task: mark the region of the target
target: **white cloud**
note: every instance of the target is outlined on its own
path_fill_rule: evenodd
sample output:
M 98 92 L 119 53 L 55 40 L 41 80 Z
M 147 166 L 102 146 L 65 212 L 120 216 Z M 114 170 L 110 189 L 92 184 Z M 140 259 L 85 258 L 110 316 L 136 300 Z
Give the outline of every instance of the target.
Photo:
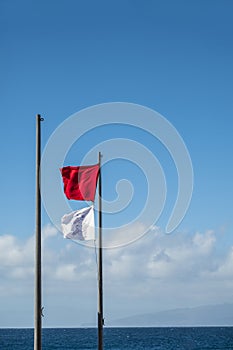
M 58 234 L 58 230 L 53 226 L 50 224 L 48 224 L 44 226 L 42 230 L 42 235 L 43 239 L 45 239 L 56 236 Z
M 216 232 L 209 230 L 192 234 L 188 233 L 175 233 L 171 235 L 166 235 L 156 226 L 153 230 L 137 241 L 127 246 L 120 248 L 103 250 L 104 261 L 104 292 L 106 307 L 106 313 L 117 314 L 120 308 L 115 305 L 121 305 L 126 315 L 132 313 L 148 312 L 171 307 L 191 306 L 223 302 L 233 302 L 232 292 L 233 284 L 233 247 L 228 247 L 218 252 L 221 237 Z M 96 257 L 95 250 L 63 239 L 51 225 L 47 225 L 43 230 L 43 294 L 46 298 L 52 295 L 57 301 L 65 295 L 68 306 L 69 298 L 74 298 L 79 293 L 84 296 L 82 303 L 89 303 L 88 298 L 96 297 L 97 275 Z M 33 299 L 34 287 L 34 240 L 33 236 L 25 240 L 21 240 L 12 235 L 1 235 L 0 240 L 0 270 L 1 284 L 0 295 L 10 295 L 22 296 L 30 294 Z M 135 225 L 134 231 L 143 230 L 144 225 Z M 119 235 L 124 234 L 120 230 Z
M 212 272 L 212 274 L 213 278 L 229 280 L 233 280 L 233 246 L 231 247 L 230 248 L 228 254 L 226 254 L 223 258 L 221 262 L 222 263 L 218 265 L 216 270 Z
M 165 235 L 157 227 L 144 237 L 126 247 L 114 249 L 108 249 L 104 251 L 104 267 L 105 273 L 109 280 L 131 280 L 138 278 L 150 280 L 159 279 L 180 280 L 187 278 L 191 280 L 195 278 L 215 274 L 215 276 L 232 276 L 233 248 L 230 250 L 220 259 L 215 256 L 216 236 L 215 232 L 209 230 L 203 233 L 198 232 L 193 234 L 176 233 L 172 235 Z M 96 271 L 96 257 L 94 249 L 81 246 L 70 241 L 56 238 L 58 231 L 50 225 L 43 227 L 43 236 L 47 243 L 43 247 L 43 267 L 46 278 L 64 280 L 70 280 L 90 278 Z M 20 241 L 11 235 L 0 236 L 0 256 L 1 272 L 6 271 L 9 276 L 25 279 L 29 274 L 33 276 L 34 256 L 34 239 L 31 237 L 24 241 Z M 143 228 L 143 224 L 135 225 L 135 231 Z M 123 234 L 120 230 L 119 235 Z
M 75 264 L 66 264 L 58 266 L 56 270 L 55 271 L 55 278 L 56 278 L 63 281 L 73 281 L 77 279 L 77 275 L 76 270 L 77 268 Z
M 129 246 L 115 251 L 106 252 L 109 262 L 107 269 L 111 275 L 114 273 L 120 277 L 132 277 L 134 274 L 143 278 L 147 277 L 153 279 L 159 278 L 179 279 L 185 277 L 191 273 L 190 277 L 195 276 L 205 269 L 208 269 L 210 263 L 209 258 L 213 250 L 216 239 L 213 231 L 207 231 L 203 234 L 197 232 L 193 235 L 175 234 L 168 236 L 163 233 L 157 228 L 154 232 L 150 232 L 148 235 Z
M 204 254 L 205 255 L 209 253 L 212 249 L 216 241 L 216 239 L 215 234 L 213 230 L 209 230 L 202 234 L 198 232 L 197 232 L 193 238 L 194 247 L 195 246 L 196 246 L 200 254 Z
M 16 267 L 9 272 L 9 276 L 14 279 L 18 279 L 18 280 L 27 278 L 33 276 L 34 272 L 34 267 L 32 266 L 26 267 L 28 266 L 18 266 L 20 267 Z
M 231 277 L 232 279 L 233 248 L 226 251 L 224 255 L 218 253 L 218 237 L 216 232 L 209 230 L 203 233 L 197 232 L 195 234 L 175 233 L 171 235 L 166 235 L 158 229 L 155 230 L 133 244 L 115 251 L 106 251 L 105 254 L 106 263 L 105 268 L 105 273 L 107 288 L 106 295 L 115 295 L 114 291 L 117 291 L 119 297 L 131 299 L 135 301 L 143 300 L 144 306 L 148 302 L 148 309 L 153 310 L 154 301 L 157 308 L 164 308 L 186 306 L 193 306 L 201 304 L 219 303 L 219 300 L 227 302 L 233 302 Z
M 31 238 L 25 241 L 18 240 L 15 236 L 9 235 L 2 235 L 0 238 L 0 264 L 2 273 L 8 275 L 20 275 L 16 272 L 21 268 L 21 274 L 20 272 L 22 278 L 27 277 L 29 271 L 28 267 L 31 267 L 33 263 L 34 249 L 33 239 Z M 24 272 L 25 269 L 25 274 Z

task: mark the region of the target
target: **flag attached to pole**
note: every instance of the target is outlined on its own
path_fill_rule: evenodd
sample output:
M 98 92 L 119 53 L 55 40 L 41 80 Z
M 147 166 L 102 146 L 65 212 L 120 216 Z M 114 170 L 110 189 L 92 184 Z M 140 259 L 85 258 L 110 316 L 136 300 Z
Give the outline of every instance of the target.
M 61 226 L 64 237 L 65 238 L 76 240 L 95 240 L 95 235 L 94 212 L 94 208 L 95 207 L 91 206 L 70 213 L 63 216 L 61 222 Z
M 94 201 L 96 189 L 97 181 L 99 173 L 99 164 L 94 165 L 84 166 L 70 166 L 64 167 L 60 170 L 62 175 L 64 186 L 64 190 L 65 194 L 68 199 L 79 200 Z

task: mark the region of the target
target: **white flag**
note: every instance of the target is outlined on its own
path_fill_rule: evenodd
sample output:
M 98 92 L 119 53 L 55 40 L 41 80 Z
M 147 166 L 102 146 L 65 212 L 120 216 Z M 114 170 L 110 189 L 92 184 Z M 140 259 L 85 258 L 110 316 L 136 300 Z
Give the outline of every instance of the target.
M 90 206 L 77 211 L 72 212 L 63 216 L 61 222 L 62 231 L 65 239 L 66 238 L 77 240 L 93 240 L 95 239 L 95 235 L 94 212 L 94 207 Z

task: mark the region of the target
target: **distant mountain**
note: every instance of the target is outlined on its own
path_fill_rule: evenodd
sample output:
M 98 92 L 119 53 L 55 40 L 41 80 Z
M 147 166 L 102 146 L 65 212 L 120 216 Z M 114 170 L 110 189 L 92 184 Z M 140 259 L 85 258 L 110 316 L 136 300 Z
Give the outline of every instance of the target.
M 160 326 L 220 326 L 224 325 L 229 326 L 233 326 L 233 304 L 223 304 L 219 305 L 213 305 L 203 306 L 192 308 L 183 308 L 164 311 L 157 312 L 152 314 L 137 315 L 116 320 L 110 322 L 106 322 L 108 326 L 117 326 L 128 327 L 133 326 L 138 327 L 142 327 L 149 326 L 147 327 Z

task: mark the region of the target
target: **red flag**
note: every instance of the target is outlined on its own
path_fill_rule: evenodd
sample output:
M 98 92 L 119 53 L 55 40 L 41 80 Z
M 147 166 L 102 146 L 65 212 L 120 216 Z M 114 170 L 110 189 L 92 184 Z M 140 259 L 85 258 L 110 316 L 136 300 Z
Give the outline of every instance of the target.
M 68 199 L 81 200 L 94 201 L 96 189 L 97 181 L 99 173 L 99 164 L 94 165 L 86 166 L 70 166 L 64 167 L 60 170 L 62 175 L 64 186 L 64 191 Z

